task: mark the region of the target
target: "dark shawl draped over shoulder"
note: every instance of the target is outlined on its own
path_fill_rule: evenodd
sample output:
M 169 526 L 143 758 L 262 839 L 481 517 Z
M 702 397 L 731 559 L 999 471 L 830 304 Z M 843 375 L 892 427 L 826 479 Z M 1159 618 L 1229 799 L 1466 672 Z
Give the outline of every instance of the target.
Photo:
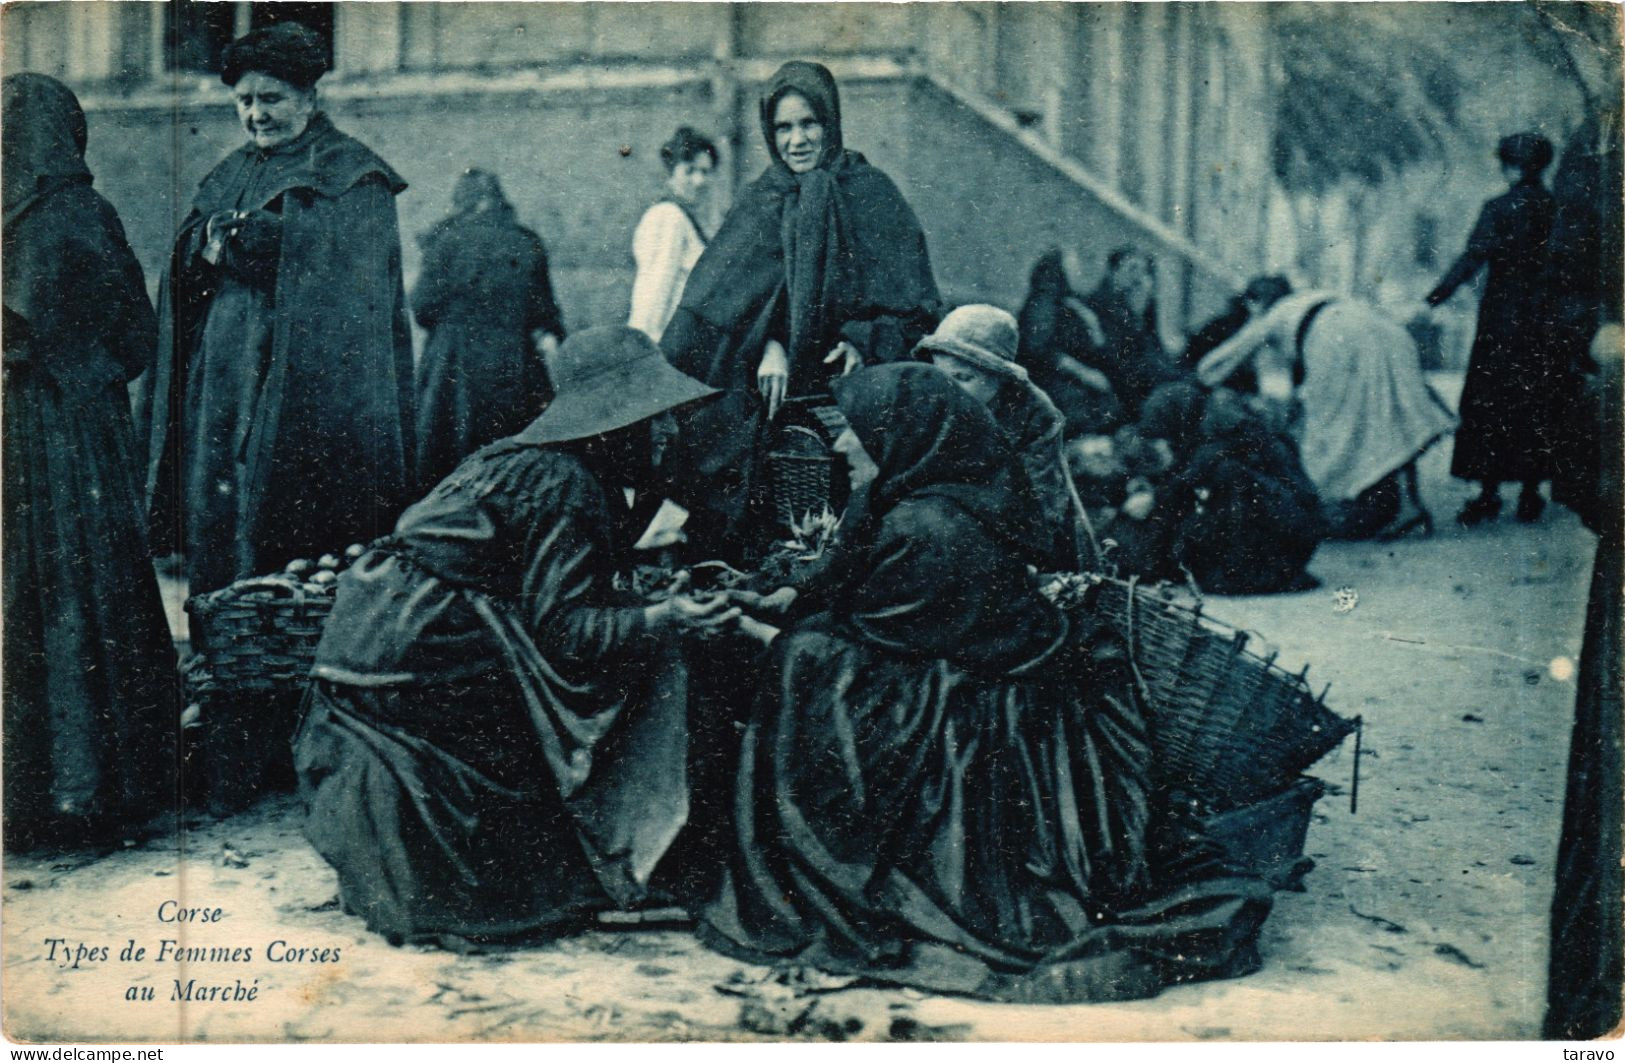
M 41 74 L 18 74 L 5 79 L 4 97 L 7 121 L 3 139 L 5 249 L 4 300 L 8 367 L 26 360 L 65 383 L 96 385 L 132 380 L 150 366 L 153 356 L 153 313 L 139 266 L 128 246 L 123 228 L 111 206 L 95 191 L 84 158 L 88 128 L 80 105 L 66 85 Z
M 647 629 L 641 604 L 617 602 L 609 577 L 622 558 L 624 498 L 607 488 L 574 447 L 529 445 L 514 438 L 481 449 L 402 515 L 397 528 L 345 572 L 316 657 L 306 719 L 294 747 L 309 810 L 305 834 L 338 872 L 345 901 L 377 931 L 398 939 L 449 934 L 495 938 L 547 930 L 595 909 L 641 899 L 654 867 L 687 816 L 686 679 L 678 652 Z
M 394 202 L 406 184 L 379 156 L 317 114 L 298 139 L 266 152 L 248 144 L 229 155 L 201 182 L 160 290 L 160 357 L 153 389 L 147 483 L 155 548 L 185 550 L 194 592 L 225 584 L 309 551 L 326 551 L 386 532 L 410 495 L 412 456 L 412 360 Z M 257 231 L 271 234 L 229 254 L 243 257 L 211 268 L 200 259 L 208 218 L 220 211 L 261 212 L 273 222 Z
M 6 846 L 73 845 L 102 829 L 142 823 L 172 807 L 179 705 L 174 655 L 142 529 L 138 469 L 126 385 L 151 364 L 156 326 L 139 266 L 113 207 L 93 190 L 84 160 L 86 117 L 69 89 L 43 74 L 19 74 L 3 80 L 4 247 L 3 632 L 4 777 Z
M 756 373 L 767 339 L 781 341 L 789 355 L 791 396 L 823 393 L 837 367 L 825 366 L 822 359 L 844 338 L 871 364 L 903 360 L 938 319 L 940 301 L 920 223 L 889 177 L 843 145 L 839 99 L 833 76 L 816 63 L 786 63 L 767 86 L 760 103 L 761 123 L 773 164 L 742 193 L 689 276 L 681 302 L 661 341 L 672 365 L 730 394 L 683 417 L 689 439 L 669 456 L 712 483 L 699 486 L 705 502 L 731 518 L 741 510 L 763 409 L 756 395 Z M 809 173 L 795 174 L 776 155 L 771 118 L 780 99 L 789 92 L 803 95 L 823 124 L 826 149 L 822 163 Z
M 880 470 L 866 500 L 873 531 L 848 545 L 856 574 L 840 601 L 787 629 L 774 644 L 774 668 L 744 737 L 735 806 L 736 841 L 722 887 L 702 917 L 700 932 L 714 948 L 758 962 L 795 962 L 938 991 L 1017 1001 L 1069 1002 L 1147 996 L 1171 981 L 1243 972 L 1257 964 L 1252 942 L 1269 906 L 1266 885 L 1216 874 L 1202 881 L 1158 882 L 1148 854 L 1150 745 L 1120 642 L 1084 617 L 1066 618 L 1039 594 L 1025 562 L 1034 552 L 1037 504 L 985 410 L 929 366 L 887 366 L 863 370 L 834 386 L 840 406 Z
M 459 461 L 482 446 L 522 430 L 546 405 L 550 391 L 542 356 L 534 349 L 530 335 L 540 330 L 562 341 L 566 333 L 552 287 L 546 250 L 538 235 L 519 224 L 511 207 L 504 200 L 494 210 L 462 210 L 441 221 L 420 238 L 425 260 L 411 299 L 418 323 L 429 333 L 417 369 L 417 476 L 425 492 L 456 467 Z

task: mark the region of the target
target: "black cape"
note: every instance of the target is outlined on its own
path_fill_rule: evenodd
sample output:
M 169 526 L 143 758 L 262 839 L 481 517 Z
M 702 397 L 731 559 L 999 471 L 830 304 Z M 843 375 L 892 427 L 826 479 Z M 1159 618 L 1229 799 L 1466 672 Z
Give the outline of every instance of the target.
M 317 653 L 305 720 L 295 743 L 295 759 L 308 805 L 306 836 L 338 872 L 343 899 L 375 930 L 397 940 L 441 936 L 501 938 L 566 928 L 594 909 L 641 900 L 654 867 L 687 817 L 686 680 L 679 654 L 646 626 L 641 602 L 619 602 L 610 582 L 626 544 L 623 497 L 605 485 L 576 453 L 509 439 L 477 452 L 402 516 L 394 532 L 345 571 Z
M 683 434 L 665 459 L 691 491 L 691 503 L 715 512 L 725 525 L 737 525 L 761 476 L 759 467 L 766 444 L 765 408 L 757 394 L 756 375 L 766 341 L 777 339 L 790 357 L 790 395 L 827 394 L 828 381 L 840 368 L 823 365 L 823 358 L 843 339 L 853 344 L 870 364 L 903 360 L 935 323 L 941 305 L 921 226 L 893 182 L 860 154 L 842 149 L 839 102 L 832 76 L 814 64 L 790 63 L 777 74 L 762 98 L 763 130 L 770 152 L 774 151 L 770 111 L 789 90 L 805 95 L 824 122 L 826 155 L 818 169 L 796 176 L 778 159 L 742 193 L 689 276 L 680 305 L 662 337 L 662 348 L 672 365 L 725 392 L 718 400 L 679 415 Z
M 66 845 L 176 809 L 179 701 L 175 658 L 142 528 L 137 456 L 125 385 L 152 362 L 156 326 L 140 269 L 113 208 L 93 190 L 84 164 L 85 124 L 78 102 L 63 85 L 42 75 L 24 74 L 4 79 L 5 134 L 3 536 L 5 835 L 7 846 Z
M 160 289 L 159 369 L 152 390 L 147 478 L 152 536 L 157 550 L 184 552 L 193 594 L 279 567 L 290 558 L 335 551 L 386 532 L 412 494 L 412 360 L 394 198 L 406 185 L 382 159 L 318 114 L 296 141 L 267 153 L 248 144 L 227 156 L 201 183 Z M 201 259 L 209 217 L 228 210 L 251 212 L 250 223 L 215 267 Z

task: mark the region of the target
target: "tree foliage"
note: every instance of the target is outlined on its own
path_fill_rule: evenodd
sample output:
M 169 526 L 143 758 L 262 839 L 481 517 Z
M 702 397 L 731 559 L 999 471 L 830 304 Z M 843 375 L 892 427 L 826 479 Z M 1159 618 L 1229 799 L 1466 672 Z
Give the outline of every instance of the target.
M 1271 158 L 1276 176 L 1288 191 L 1319 193 L 1349 178 L 1375 184 L 1396 170 L 1442 153 L 1457 122 L 1463 81 L 1441 48 L 1405 27 L 1404 12 L 1385 10 L 1389 5 L 1283 5 L 1273 12 L 1271 40 L 1278 77 Z

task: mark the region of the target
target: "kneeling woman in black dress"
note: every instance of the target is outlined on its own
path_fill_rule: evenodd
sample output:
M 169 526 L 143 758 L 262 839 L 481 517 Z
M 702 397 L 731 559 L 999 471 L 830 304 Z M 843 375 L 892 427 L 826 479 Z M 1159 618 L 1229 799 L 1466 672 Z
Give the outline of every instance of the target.
M 725 604 L 675 597 L 654 606 L 620 600 L 611 583 L 633 538 L 623 488 L 647 485 L 673 410 L 712 391 L 668 366 L 647 336 L 628 328 L 595 328 L 570 337 L 549 362 L 556 399 L 527 429 L 471 454 L 343 574 L 316 656 L 295 758 L 308 808 L 305 836 L 338 873 L 342 903 L 393 942 L 427 940 L 461 948 L 466 942 L 547 935 L 571 928 L 594 910 L 645 900 L 651 875 L 688 816 L 686 678 L 676 636 L 733 621 Z
M 773 647 L 773 671 L 746 733 L 736 794 L 737 843 L 722 889 L 702 916 L 701 933 L 714 948 L 758 962 L 791 962 L 934 990 L 1008 1000 L 1077 1001 L 1146 996 L 1173 981 L 1240 973 L 1257 964 L 1252 942 L 1269 908 L 1268 889 L 1254 879 L 1169 876 L 1152 857 L 1148 735 L 1124 651 L 1110 631 L 1056 610 L 1039 592 L 1029 566 L 1044 562 L 1042 521 L 1030 484 L 986 411 L 937 370 L 917 364 L 863 369 L 833 386 L 850 428 L 836 444 L 849 461 L 855 492 L 843 532 L 841 578 L 823 582 L 829 602 L 783 629 L 752 619 L 745 627 Z

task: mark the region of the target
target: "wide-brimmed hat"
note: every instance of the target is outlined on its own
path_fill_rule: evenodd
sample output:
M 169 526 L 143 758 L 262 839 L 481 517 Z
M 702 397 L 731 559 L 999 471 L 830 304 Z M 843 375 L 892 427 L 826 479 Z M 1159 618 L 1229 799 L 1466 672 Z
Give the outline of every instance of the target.
M 920 342 L 915 349 L 916 353 L 944 353 L 968 363 L 974 367 L 998 376 L 1023 381 L 1029 379 L 1026 370 L 1015 362 L 1018 349 L 1019 331 L 1016 319 L 1003 309 L 988 304 L 972 304 L 955 308 L 944 318 L 935 331 Z
M 644 332 L 625 326 L 601 326 L 571 335 L 548 360 L 548 372 L 556 395 L 549 407 L 518 436 L 531 443 L 563 442 L 604 434 L 626 427 L 676 407 L 716 394 L 717 390 L 673 368 Z

